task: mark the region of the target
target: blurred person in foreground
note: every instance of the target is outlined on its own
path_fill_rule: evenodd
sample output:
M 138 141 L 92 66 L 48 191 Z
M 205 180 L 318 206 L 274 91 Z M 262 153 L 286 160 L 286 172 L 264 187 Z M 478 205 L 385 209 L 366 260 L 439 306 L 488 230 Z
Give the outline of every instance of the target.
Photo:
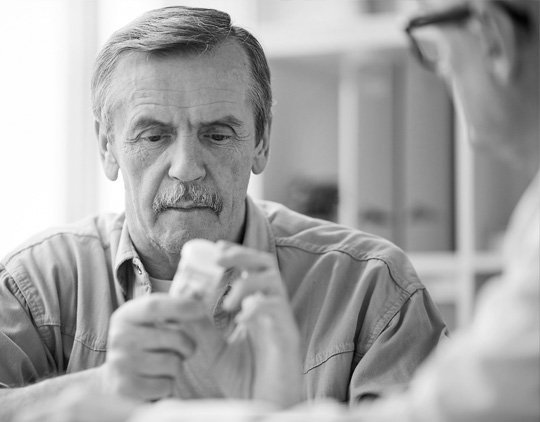
M 309 399 L 329 397 L 351 403 L 380 396 L 386 388 L 407 383 L 417 367 L 447 333 L 438 310 L 402 250 L 385 240 L 359 231 L 297 214 L 278 204 L 253 200 L 246 194 L 250 173 L 262 173 L 269 156 L 272 96 L 268 63 L 259 42 L 246 30 L 232 25 L 228 15 L 217 10 L 177 7 L 152 10 L 113 34 L 97 57 L 92 82 L 92 96 L 100 156 L 107 177 L 115 181 L 121 171 L 125 188 L 125 215 L 101 215 L 36 236 L 8 255 L 0 264 L 0 387 L 0 419 L 5 422 L 20 410 L 42 398 L 53 398 L 52 404 L 39 407 L 45 413 L 70 400 L 58 399 L 58 393 L 81 383 L 97 394 L 118 395 L 142 403 L 174 397 L 179 399 L 226 398 L 262 400 L 284 407 Z M 167 294 L 178 265 L 183 244 L 198 237 L 219 243 L 219 264 L 228 270 L 208 303 Z M 90 405 L 90 416 L 103 420 L 100 406 Z M 244 335 L 233 336 L 238 325 L 244 326 Z M 76 412 L 79 419 L 88 413 Z
M 417 55 L 424 64 L 440 74 L 449 83 L 457 105 L 462 111 L 467 122 L 470 141 L 480 150 L 492 151 L 504 158 L 531 181 L 510 220 L 504 247 L 504 266 L 502 274 L 481 290 L 473 322 L 435 352 L 418 371 L 409 388 L 405 391 L 353 409 L 334 403 L 307 403 L 282 412 L 275 412 L 253 403 L 211 402 L 206 409 L 221 410 L 222 420 L 250 421 L 258 420 L 273 421 L 427 421 L 485 422 L 538 421 L 540 417 L 540 216 L 539 155 L 540 143 L 539 120 L 539 5 L 537 1 L 461 1 L 423 1 L 428 8 L 424 14 L 410 21 L 408 28 Z M 166 401 L 159 404 L 130 409 L 132 422 L 148 420 L 164 421 L 207 420 L 200 403 Z M 66 407 L 69 413 L 88 405 L 87 397 L 72 400 Z M 112 410 L 130 404 L 108 398 L 104 401 Z
M 421 2 L 427 7 L 426 13 L 411 20 L 407 28 L 414 50 L 420 61 L 447 81 L 457 105 L 463 113 L 473 148 L 500 156 L 531 182 L 511 215 L 505 239 L 503 273 L 489 282 L 480 292 L 472 323 L 454 336 L 452 340 L 439 348 L 419 369 L 407 391 L 349 412 L 335 406 L 298 408 L 287 416 L 283 415 L 276 420 L 301 420 L 309 414 L 327 421 L 440 421 L 479 422 L 540 421 L 540 185 L 539 162 L 540 151 L 539 64 L 539 4 L 537 0 L 479 1 L 430 0 Z
M 503 249 L 504 259 L 502 274 L 492 280 L 480 291 L 473 320 L 470 325 L 454 335 L 451 341 L 441 346 L 419 369 L 407 391 L 350 412 L 332 405 L 299 409 L 275 419 L 282 421 L 301 420 L 308 415 L 327 421 L 440 421 L 479 422 L 540 421 L 540 185 L 539 162 L 540 153 L 539 62 L 539 2 L 535 0 L 480 1 L 424 0 L 425 13 L 411 20 L 407 28 L 414 52 L 422 63 L 445 79 L 467 124 L 469 140 L 475 149 L 499 156 L 530 182 L 510 218 Z

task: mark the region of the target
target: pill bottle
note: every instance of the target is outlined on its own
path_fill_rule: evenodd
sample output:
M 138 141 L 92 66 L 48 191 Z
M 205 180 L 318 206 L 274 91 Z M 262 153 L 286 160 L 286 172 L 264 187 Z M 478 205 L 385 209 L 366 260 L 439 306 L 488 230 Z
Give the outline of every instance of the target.
M 216 243 L 202 239 L 194 239 L 185 243 L 182 249 L 180 262 L 169 291 L 170 294 L 175 296 L 205 300 L 211 299 L 216 288 L 223 275 L 225 268 L 216 263 L 219 256 L 219 251 Z

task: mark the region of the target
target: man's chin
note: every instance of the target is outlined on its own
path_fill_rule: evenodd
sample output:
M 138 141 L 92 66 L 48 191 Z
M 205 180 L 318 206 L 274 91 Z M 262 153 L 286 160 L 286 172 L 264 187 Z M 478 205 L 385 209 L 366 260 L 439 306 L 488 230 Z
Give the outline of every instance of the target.
M 157 241 L 161 247 L 170 253 L 180 253 L 182 247 L 188 240 L 199 238 L 211 240 L 217 240 L 216 236 L 218 219 L 211 209 L 201 209 L 197 212 L 190 211 L 186 212 L 161 212 L 157 221 Z
M 173 226 L 177 226 L 180 230 L 189 227 L 207 227 L 214 224 L 218 221 L 218 217 L 212 209 L 207 207 L 195 207 L 191 208 L 168 208 L 158 213 L 156 217 L 158 224 L 164 224 L 168 227 Z

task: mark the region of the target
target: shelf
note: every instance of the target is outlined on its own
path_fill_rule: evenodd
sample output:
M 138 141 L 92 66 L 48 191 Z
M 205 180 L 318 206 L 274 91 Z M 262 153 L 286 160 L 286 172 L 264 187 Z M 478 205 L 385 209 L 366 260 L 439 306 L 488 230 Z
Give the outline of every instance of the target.
M 501 252 L 477 252 L 473 261 L 474 267 L 474 271 L 478 274 L 488 274 L 500 272 L 502 268 L 503 257 Z
M 441 252 L 439 253 L 412 253 L 408 255 L 421 280 L 426 286 L 432 297 L 438 303 L 452 304 L 459 302 L 460 289 L 463 273 L 463 257 L 453 252 Z M 490 252 L 477 252 L 472 260 L 468 259 L 470 267 L 470 275 L 475 276 L 495 274 L 501 270 L 502 257 L 500 252 L 488 251 Z
M 430 253 L 427 252 L 423 253 L 409 253 L 408 255 L 415 268 L 419 274 L 424 274 L 428 275 L 437 274 L 455 274 L 459 264 L 458 256 L 453 252 L 434 252 Z
M 451 274 L 455 274 L 457 270 L 462 264 L 462 258 L 453 252 L 428 252 L 424 253 L 410 253 L 408 254 L 414 266 L 419 273 L 426 274 L 439 274 L 444 273 Z M 487 274 L 499 272 L 501 269 L 502 256 L 501 252 L 491 251 L 485 252 L 476 252 L 472 262 L 472 268 L 475 273 Z
M 278 24 L 263 24 L 253 32 L 261 43 L 269 59 L 280 58 L 298 58 L 317 55 L 339 55 L 367 50 L 376 51 L 381 49 L 398 47 L 406 45 L 406 39 L 402 30 L 403 24 L 403 19 L 392 15 L 381 15 L 383 16 L 360 17 L 352 17 L 329 23 L 313 21 L 303 22 L 285 22 Z

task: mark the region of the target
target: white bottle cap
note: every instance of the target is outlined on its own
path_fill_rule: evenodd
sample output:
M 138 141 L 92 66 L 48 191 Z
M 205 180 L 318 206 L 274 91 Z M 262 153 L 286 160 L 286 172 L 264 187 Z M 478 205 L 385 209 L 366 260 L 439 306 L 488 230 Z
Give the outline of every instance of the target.
M 203 298 L 208 298 L 212 296 L 212 292 L 214 291 L 223 275 L 225 268 L 216 263 L 220 255 L 216 244 L 210 241 L 202 239 L 194 239 L 187 242 L 182 249 L 181 258 L 179 265 L 169 292 L 174 295 L 179 296 L 187 296 Z
M 184 244 L 181 253 L 181 257 L 182 261 L 188 262 L 192 265 L 197 265 L 199 264 L 204 266 L 213 265 L 217 265 L 216 262 L 219 256 L 215 243 L 204 239 L 192 239 Z

